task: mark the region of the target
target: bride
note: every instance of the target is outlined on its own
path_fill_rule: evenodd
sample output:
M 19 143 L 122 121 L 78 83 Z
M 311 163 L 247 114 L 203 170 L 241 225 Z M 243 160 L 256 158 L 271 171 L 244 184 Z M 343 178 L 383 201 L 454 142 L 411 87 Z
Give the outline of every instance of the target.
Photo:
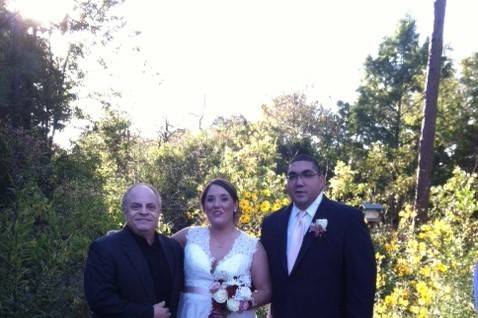
M 208 226 L 198 227 L 194 226 L 181 230 L 172 236 L 184 247 L 184 263 L 185 287 L 180 299 L 178 313 L 178 318 L 205 318 L 209 317 L 250 318 L 256 317 L 254 308 L 269 303 L 271 294 L 269 273 L 266 253 L 261 243 L 236 227 L 236 223 L 240 214 L 237 191 L 228 181 L 221 179 L 214 179 L 207 184 L 200 198 L 202 208 L 208 218 Z M 218 300 L 216 291 L 221 283 L 232 279 L 252 289 L 252 296 L 246 292 L 246 298 L 237 297 L 241 300 L 233 301 L 236 306 L 231 305 L 227 311 L 218 308 L 218 302 L 214 301 L 215 305 L 213 310 L 213 299 Z

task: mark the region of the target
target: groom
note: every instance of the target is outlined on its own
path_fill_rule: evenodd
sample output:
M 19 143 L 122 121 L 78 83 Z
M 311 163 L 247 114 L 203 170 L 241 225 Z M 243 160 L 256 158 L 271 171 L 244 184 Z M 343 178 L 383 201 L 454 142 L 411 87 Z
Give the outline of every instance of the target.
M 182 250 L 177 242 L 157 233 L 156 231 L 161 211 L 161 199 L 155 188 L 147 184 L 140 183 L 129 188 L 123 196 L 122 205 L 126 220 L 126 226 L 116 233 L 104 236 L 94 241 L 89 248 L 84 277 L 84 285 L 86 298 L 91 309 L 94 313 L 94 317 L 155 318 L 164 318 L 175 317 L 179 298 L 179 293 L 183 286 Z
M 328 199 L 323 193 L 325 185 L 324 173 L 314 158 L 308 155 L 298 155 L 289 164 L 287 178 L 287 192 L 294 203 L 266 217 L 263 222 L 261 240 L 268 254 L 272 286 L 272 298 L 270 312 L 273 318 L 343 318 L 348 317 L 365 318 L 372 317 L 376 276 L 376 266 L 373 247 L 370 236 L 364 222 L 362 212 L 356 209 Z

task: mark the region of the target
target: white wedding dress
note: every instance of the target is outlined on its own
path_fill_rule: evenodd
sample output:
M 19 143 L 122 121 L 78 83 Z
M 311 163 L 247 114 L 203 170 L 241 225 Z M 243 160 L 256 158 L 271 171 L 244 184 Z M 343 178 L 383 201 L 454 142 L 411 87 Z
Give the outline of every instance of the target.
M 207 318 L 211 312 L 212 308 L 212 297 L 210 291 L 210 287 L 214 281 L 212 270 L 215 261 L 211 254 L 209 246 L 210 237 L 208 227 L 191 227 L 188 231 L 186 237 L 187 239 L 184 251 L 185 292 L 181 294 L 178 311 L 178 318 Z M 237 276 L 250 285 L 251 285 L 251 268 L 253 255 L 256 249 L 257 239 L 252 237 L 242 231 L 240 235 L 236 238 L 231 249 L 223 259 L 216 262 L 214 273 L 222 272 L 230 276 Z M 252 318 L 256 317 L 254 309 L 239 313 L 232 313 L 227 316 L 229 318 Z

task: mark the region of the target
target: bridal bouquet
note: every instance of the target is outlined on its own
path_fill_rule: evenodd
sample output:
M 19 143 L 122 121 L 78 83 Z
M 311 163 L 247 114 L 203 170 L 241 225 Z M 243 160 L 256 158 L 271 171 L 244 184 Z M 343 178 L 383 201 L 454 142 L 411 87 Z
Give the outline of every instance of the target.
M 213 307 L 210 317 L 215 313 L 222 312 L 228 313 L 249 310 L 252 306 L 252 292 L 250 286 L 239 277 L 235 276 L 228 278 L 226 273 L 219 273 L 216 278 L 210 289 L 212 294 L 212 303 Z

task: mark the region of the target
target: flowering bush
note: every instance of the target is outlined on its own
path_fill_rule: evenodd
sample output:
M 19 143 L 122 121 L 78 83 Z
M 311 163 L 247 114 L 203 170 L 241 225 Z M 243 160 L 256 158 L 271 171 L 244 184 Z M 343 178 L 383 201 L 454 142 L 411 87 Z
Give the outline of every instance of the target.
M 470 175 L 455 169 L 454 176 L 443 186 L 432 188 L 432 208 L 430 212 L 431 218 L 427 223 L 419 225 L 415 224 L 415 212 L 408 206 L 400 214 L 400 223 L 397 230 L 384 230 L 373 235 L 376 243 L 378 269 L 376 303 L 374 317 L 474 317 L 472 298 L 472 268 L 478 257 L 478 223 L 474 214 L 478 209 L 478 184 L 476 175 Z
M 276 211 L 290 203 L 290 201 L 282 191 L 278 190 L 274 192 L 267 188 L 262 190 L 244 191 L 240 194 L 240 207 L 242 214 L 239 220 L 242 228 L 251 233 L 259 236 L 260 226 L 264 217 L 269 213 Z

